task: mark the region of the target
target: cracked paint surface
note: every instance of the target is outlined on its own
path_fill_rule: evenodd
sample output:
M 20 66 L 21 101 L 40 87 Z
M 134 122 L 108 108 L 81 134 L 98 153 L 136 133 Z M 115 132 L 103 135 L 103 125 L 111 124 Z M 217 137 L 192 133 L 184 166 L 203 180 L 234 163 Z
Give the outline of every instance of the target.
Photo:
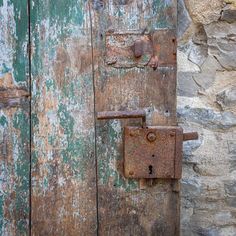
M 97 123 L 97 147 L 95 143 L 94 104 L 97 111 L 108 110 L 124 110 L 142 108 L 148 111 L 148 123 L 153 124 L 175 124 L 175 97 L 168 98 L 164 90 L 167 84 L 169 93 L 175 94 L 175 68 L 162 68 L 157 72 L 147 68 L 112 68 L 103 64 L 105 32 L 128 32 L 135 31 L 149 33 L 159 29 L 175 29 L 176 19 L 176 0 L 161 0 L 143 1 L 131 0 L 97 1 L 75 0 L 66 1 L 62 0 L 30 0 L 31 58 L 31 99 L 32 151 L 31 155 L 32 175 L 32 235 L 78 235 L 79 231 L 87 235 L 96 235 L 98 226 L 97 217 L 101 226 L 98 232 L 116 235 L 149 235 L 166 230 L 165 219 L 171 217 L 172 211 L 177 212 L 176 203 L 178 196 L 172 194 L 172 185 L 163 181 L 156 182 L 154 187 L 145 192 L 139 191 L 138 181 L 125 179 L 122 174 L 122 132 L 125 122 L 115 121 Z M 0 14 L 5 25 L 0 30 L 0 89 L 0 95 L 2 99 L 0 103 L 0 146 L 1 150 L 0 165 L 0 232 L 5 235 L 28 235 L 29 213 L 29 126 L 28 57 L 27 53 L 28 31 L 27 1 L 0 0 Z M 96 171 L 95 152 L 97 154 L 98 194 L 96 186 Z M 94 69 L 92 65 L 92 45 L 94 60 Z M 98 217 L 97 212 L 96 193 L 98 196 Z M 167 212 L 165 216 L 161 216 L 160 212 Z M 169 232 L 173 232 L 173 227 L 169 227 Z M 95 80 L 95 90 L 94 92 L 93 76 Z M 91 40 L 91 32 L 95 41 Z M 159 88 L 158 92 L 153 88 Z M 171 224 L 175 225 L 174 219 Z
M 77 235 L 79 231 L 87 235 L 94 235 L 96 231 L 96 208 L 95 143 L 93 99 L 92 60 L 90 30 L 89 6 L 87 1 L 78 0 L 64 1 L 47 1 L 31 0 L 31 7 L 32 19 L 31 23 L 32 41 L 32 120 L 33 126 L 32 167 L 32 235 Z
M 28 57 L 27 53 L 28 33 L 28 28 L 27 1 L 0 0 L 0 16 L 1 20 L 0 37 L 0 235 L 8 236 L 21 235 L 28 235 L 29 221 L 29 169 L 30 165 L 29 156 L 29 144 L 30 140 L 29 127 L 29 114 L 28 87 Z

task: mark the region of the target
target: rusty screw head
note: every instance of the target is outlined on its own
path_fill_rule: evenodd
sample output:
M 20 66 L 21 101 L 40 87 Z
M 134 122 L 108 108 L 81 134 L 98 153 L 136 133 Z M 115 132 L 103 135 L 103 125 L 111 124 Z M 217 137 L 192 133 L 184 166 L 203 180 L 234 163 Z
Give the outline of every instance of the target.
M 154 142 L 155 141 L 157 137 L 155 133 L 151 132 L 150 131 L 147 135 L 147 140 L 150 142 Z

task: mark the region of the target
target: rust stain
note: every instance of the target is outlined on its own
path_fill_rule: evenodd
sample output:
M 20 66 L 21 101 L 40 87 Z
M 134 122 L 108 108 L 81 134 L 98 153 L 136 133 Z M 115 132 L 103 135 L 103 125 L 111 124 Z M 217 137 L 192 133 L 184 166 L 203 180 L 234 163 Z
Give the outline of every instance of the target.
M 68 74 L 67 76 L 66 71 L 70 71 L 68 70 L 74 71 L 74 73 L 78 75 L 82 75 L 87 72 L 92 70 L 91 69 L 92 61 L 92 56 L 88 52 L 89 48 L 86 41 L 73 39 L 66 39 L 64 44 L 62 44 L 56 48 L 56 59 L 53 66 L 53 70 L 55 74 L 56 81 L 59 87 L 60 88 L 61 88 L 67 84 L 67 80 L 71 80 L 70 76 L 73 77 L 73 75 Z M 83 39 L 86 40 L 88 39 Z
M 0 86 L 1 90 L 3 88 L 7 89 L 5 88 L 15 88 L 16 86 L 13 80 L 12 75 L 11 73 L 7 73 L 2 77 L 0 77 Z
M 131 1 L 104 1 L 102 7 L 92 10 L 93 22 L 93 31 L 94 47 L 96 52 L 95 69 L 95 93 L 96 111 L 122 111 L 144 109 L 147 113 L 147 126 L 153 126 L 167 125 L 172 126 L 176 124 L 176 42 L 169 39 L 169 35 L 175 36 L 177 2 L 173 0 L 163 1 L 142 1 L 135 0 Z M 122 137 L 123 127 L 127 125 L 131 126 L 139 125 L 140 121 L 130 120 L 128 121 L 120 121 L 98 122 L 97 127 L 98 189 L 98 202 L 99 234 L 104 235 L 179 235 L 179 194 L 173 191 L 173 181 L 153 181 L 153 185 L 140 192 L 137 180 L 125 179 L 122 171 L 123 153 L 123 146 Z M 135 40 L 146 40 L 148 47 L 135 57 L 132 47 Z M 99 35 L 105 35 L 105 37 L 96 37 Z

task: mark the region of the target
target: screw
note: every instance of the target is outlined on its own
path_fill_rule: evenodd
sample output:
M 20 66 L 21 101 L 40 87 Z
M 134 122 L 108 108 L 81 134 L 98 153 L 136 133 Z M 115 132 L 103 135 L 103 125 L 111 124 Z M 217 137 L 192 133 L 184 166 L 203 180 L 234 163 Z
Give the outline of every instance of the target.
M 156 139 L 157 138 L 155 133 L 151 132 L 150 131 L 147 135 L 147 138 L 149 142 L 154 142 Z

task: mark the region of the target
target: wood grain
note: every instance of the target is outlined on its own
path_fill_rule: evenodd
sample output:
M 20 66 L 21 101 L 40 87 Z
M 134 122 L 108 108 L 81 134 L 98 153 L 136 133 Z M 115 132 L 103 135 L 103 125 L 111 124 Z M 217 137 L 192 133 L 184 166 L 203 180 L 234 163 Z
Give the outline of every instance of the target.
M 79 0 L 66 1 L 62 0 L 31 0 L 32 64 L 32 119 L 33 125 L 32 168 L 32 235 L 95 235 L 97 223 L 96 208 L 96 186 L 94 112 L 94 96 L 92 74 L 92 59 L 89 8 L 87 1 Z
M 18 1 L 16 0 L 9 1 L 5 0 L 0 0 L 0 19 L 1 23 L 0 32 L 0 235 L 8 236 L 29 235 L 29 183 L 30 161 L 30 129 L 29 106 L 29 80 L 28 76 L 29 70 L 29 56 L 27 51 L 28 37 L 28 27 L 27 0 Z
M 164 29 L 172 29 L 172 38 L 176 28 L 176 1 L 172 0 L 157 1 L 144 1 L 132 0 L 118 1 L 95 1 L 92 9 L 93 29 L 93 37 L 95 80 L 95 91 L 96 111 L 116 111 L 144 109 L 147 113 L 147 125 L 176 125 L 176 46 L 171 48 L 173 56 L 166 63 L 164 55 L 170 53 L 170 49 L 161 50 L 162 46 L 166 46 L 165 38 L 158 31 Z M 98 203 L 99 235 L 158 235 L 173 236 L 179 235 L 179 193 L 175 190 L 176 181 L 158 180 L 153 180 L 153 185 L 144 190 L 140 190 L 138 181 L 125 179 L 123 173 L 123 151 L 122 134 L 124 125 L 140 125 L 140 121 L 131 120 L 127 122 L 118 120 L 102 121 L 97 121 L 97 136 L 98 182 Z M 128 53 L 122 57 L 123 61 L 119 59 L 116 67 L 116 60 L 107 63 L 106 54 L 111 58 L 111 53 L 107 52 L 107 42 L 110 49 L 112 44 L 114 58 L 122 58 L 116 54 L 120 50 L 114 50 L 117 42 L 117 48 L 130 43 L 124 42 L 123 34 L 127 35 L 128 40 L 132 40 L 133 31 L 140 35 L 144 33 L 152 38 L 154 46 L 154 56 L 160 56 L 160 64 L 156 71 L 143 63 L 137 63 L 135 58 L 130 58 Z M 113 33 L 116 37 L 114 41 L 110 40 Z M 116 38 L 122 32 L 122 37 Z

